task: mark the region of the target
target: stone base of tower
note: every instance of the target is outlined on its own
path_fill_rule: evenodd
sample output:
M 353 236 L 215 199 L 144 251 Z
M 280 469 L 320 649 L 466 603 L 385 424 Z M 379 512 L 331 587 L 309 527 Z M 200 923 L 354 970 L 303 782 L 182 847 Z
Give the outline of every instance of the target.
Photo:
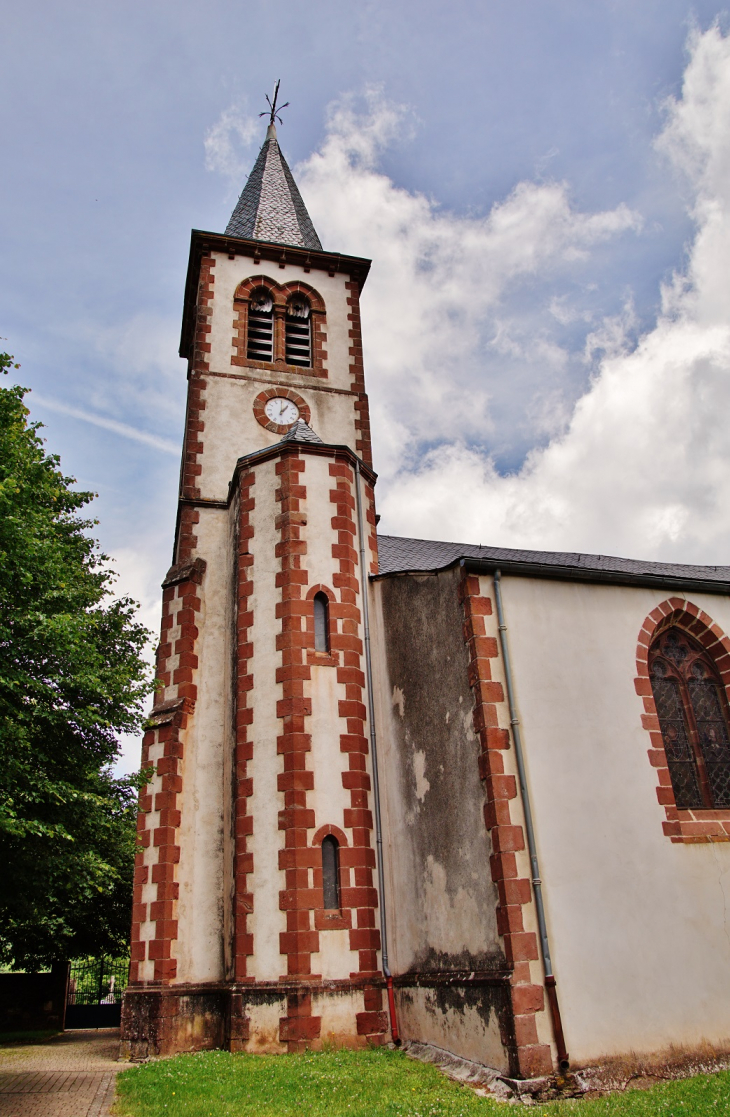
M 257 1053 L 288 1053 L 330 1045 L 354 1048 L 383 1043 L 390 1039 L 383 981 L 375 980 L 366 984 L 345 981 L 321 983 L 217 983 L 129 986 L 125 992 L 122 1013 L 122 1054 L 133 1060 L 192 1051 L 219 1049 Z
M 551 1073 L 554 1069 L 550 1045 L 537 1042 L 537 1037 L 528 1033 L 519 1017 L 520 1001 L 515 992 L 513 971 L 507 969 L 492 971 L 412 971 L 393 978 L 398 1028 L 402 1038 L 428 1044 L 462 1058 L 516 1078 L 528 1078 Z

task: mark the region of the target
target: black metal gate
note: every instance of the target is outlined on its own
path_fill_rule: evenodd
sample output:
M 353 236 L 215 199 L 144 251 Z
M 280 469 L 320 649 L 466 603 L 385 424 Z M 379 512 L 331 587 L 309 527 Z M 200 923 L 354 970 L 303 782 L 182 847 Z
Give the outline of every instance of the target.
M 129 959 L 89 958 L 71 962 L 65 1023 L 66 1029 L 119 1027 L 121 1019 L 121 1008 L 122 996 L 128 981 Z

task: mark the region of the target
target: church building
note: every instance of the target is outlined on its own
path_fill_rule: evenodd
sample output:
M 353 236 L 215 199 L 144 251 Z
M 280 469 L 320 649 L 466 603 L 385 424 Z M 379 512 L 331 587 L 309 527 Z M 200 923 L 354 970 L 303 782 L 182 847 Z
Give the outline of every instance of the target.
M 188 395 L 173 562 L 165 578 L 157 674 L 161 682 L 143 742 L 142 763 L 154 773 L 140 795 L 130 980 L 123 1007 L 123 1045 L 132 1058 L 209 1048 L 282 1053 L 323 1046 L 422 1041 L 514 1076 L 529 1077 L 612 1054 L 723 1040 L 730 1027 L 730 567 L 697 567 L 379 535 L 359 303 L 371 262 L 323 249 L 277 139 L 273 108 L 266 139 L 224 234 L 192 232 L 180 352 L 188 362 Z

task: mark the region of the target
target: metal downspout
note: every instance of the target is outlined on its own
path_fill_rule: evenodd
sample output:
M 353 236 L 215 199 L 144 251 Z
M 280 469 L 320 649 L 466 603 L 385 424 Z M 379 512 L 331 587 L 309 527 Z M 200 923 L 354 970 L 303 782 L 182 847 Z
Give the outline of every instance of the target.
M 515 751 L 531 869 L 532 881 L 544 969 L 546 990 L 551 1013 L 560 1070 L 567 1070 L 569 1066 L 569 1057 L 566 1050 L 555 980 L 553 972 L 545 914 L 535 837 L 534 826 L 525 768 L 519 720 L 517 715 L 513 680 L 501 590 L 501 572 L 498 568 L 493 575 L 500 642 L 504 667 L 511 728 Z
M 389 967 L 384 875 L 382 830 L 379 785 L 375 717 L 372 676 L 371 647 L 369 622 L 368 583 L 361 492 L 360 460 L 356 458 L 355 466 L 356 480 L 355 486 L 358 527 L 363 614 L 363 620 L 369 732 L 372 763 L 374 811 L 379 902 L 382 968 L 386 981 L 392 1040 L 398 1047 L 401 1043 L 398 1030 L 392 976 Z

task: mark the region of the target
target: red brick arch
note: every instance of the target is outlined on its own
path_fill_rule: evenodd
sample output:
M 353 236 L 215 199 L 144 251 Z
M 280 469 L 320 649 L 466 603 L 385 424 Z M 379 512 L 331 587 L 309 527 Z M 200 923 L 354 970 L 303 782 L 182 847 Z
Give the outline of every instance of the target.
M 286 305 L 286 297 L 283 293 L 282 286 L 265 274 L 260 274 L 251 277 L 240 283 L 236 289 L 234 296 L 234 301 L 248 301 L 253 291 L 263 286 L 270 291 L 275 305 Z
M 265 409 L 267 402 L 271 399 L 283 397 L 292 401 L 299 408 L 300 417 L 309 425 L 311 421 L 311 411 L 307 401 L 292 389 L 278 386 L 265 389 L 256 396 L 253 407 L 255 419 L 265 428 L 276 434 L 284 435 L 289 429 L 288 425 L 278 424 L 270 420 L 266 414 Z
M 286 303 L 292 295 L 299 293 L 303 294 L 308 298 L 313 313 L 325 313 L 325 305 L 321 296 L 313 286 L 301 281 L 294 281 L 279 287 L 283 295 Z
M 650 735 L 651 745 L 648 754 L 650 762 L 657 772 L 658 780 L 657 792 L 658 802 L 665 807 L 666 819 L 663 824 L 664 833 L 674 842 L 690 843 L 730 841 L 730 809 L 714 810 L 701 809 L 679 810 L 676 804 L 649 675 L 649 650 L 655 639 L 669 627 L 679 627 L 697 640 L 713 659 L 727 691 L 730 686 L 730 640 L 712 618 L 698 606 L 684 598 L 672 597 L 658 605 L 645 619 L 639 636 L 636 655 L 637 673 L 635 687 L 644 704 L 643 725 Z
M 348 847 L 348 840 L 345 832 L 336 826 L 330 824 L 326 824 L 318 829 L 313 836 L 311 842 L 311 847 L 317 847 L 321 846 L 323 839 L 328 836 L 335 837 L 340 847 Z
M 333 645 L 333 639 L 337 634 L 337 615 L 338 605 L 336 596 L 333 590 L 325 584 L 317 584 L 310 587 L 306 595 L 306 600 L 310 606 L 305 616 L 305 638 L 307 650 L 307 661 L 309 665 L 322 666 L 338 666 L 340 658 L 336 651 L 332 651 Z M 330 652 L 319 652 L 315 651 L 314 608 L 313 601 L 316 593 L 322 593 L 326 596 L 330 606 L 328 611 L 329 637 Z
M 350 887 L 350 868 L 346 852 L 348 845 L 346 834 L 338 827 L 329 824 L 319 828 L 312 839 L 312 848 L 317 849 L 318 855 L 313 864 L 313 885 L 317 895 L 318 903 L 314 910 L 314 921 L 315 927 L 318 931 L 351 929 L 352 925 L 351 903 L 353 898 Z M 340 848 L 340 909 L 336 912 L 330 909 L 324 909 L 322 892 L 323 886 L 321 858 L 321 848 L 323 839 L 329 835 L 336 839 Z

